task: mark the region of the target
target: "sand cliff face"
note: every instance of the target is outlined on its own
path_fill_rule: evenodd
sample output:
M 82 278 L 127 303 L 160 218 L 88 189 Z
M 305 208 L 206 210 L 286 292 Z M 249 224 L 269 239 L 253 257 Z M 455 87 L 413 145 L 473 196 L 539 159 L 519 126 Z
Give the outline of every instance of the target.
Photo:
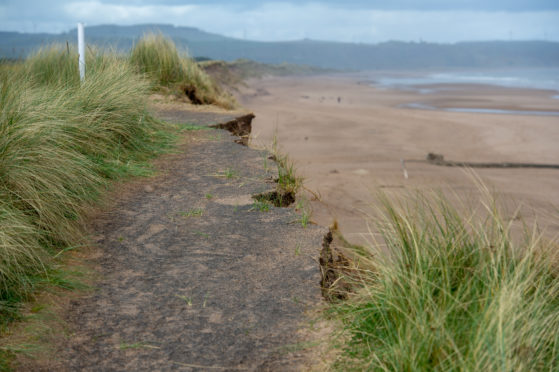
M 270 143 L 275 133 L 282 149 L 292 157 L 306 181 L 306 186 L 320 195 L 321 201 L 312 201 L 314 220 L 327 226 L 336 218 L 345 236 L 353 242 L 363 242 L 362 234 L 368 235 L 366 220 L 376 192 L 382 191 L 401 196 L 414 189 L 442 189 L 476 200 L 479 192 L 470 177 L 461 168 L 437 167 L 426 163 L 407 164 L 408 179 L 404 178 L 401 159 L 424 159 L 429 152 L 444 154 L 446 159 L 468 162 L 494 163 L 499 162 L 557 164 L 559 157 L 559 118 L 551 116 L 507 115 L 448 112 L 437 110 L 422 110 L 406 108 L 400 105 L 412 102 L 424 102 L 436 107 L 477 107 L 502 109 L 559 111 L 559 100 L 552 98 L 550 92 L 485 86 L 450 86 L 427 95 L 411 91 L 383 90 L 373 88 L 359 76 L 305 78 L 273 78 L 251 81 L 253 91 L 266 90 L 268 95 L 247 94 L 241 98 L 243 104 L 253 110 L 257 116 L 253 124 L 256 143 Z M 529 219 L 534 215 L 530 208 L 543 209 L 543 214 L 556 214 L 554 207 L 559 205 L 559 171 L 551 169 L 478 169 L 479 176 L 501 194 L 501 199 L 523 203 L 522 216 Z M 545 219 L 550 231 L 559 231 L 559 224 L 552 219 Z

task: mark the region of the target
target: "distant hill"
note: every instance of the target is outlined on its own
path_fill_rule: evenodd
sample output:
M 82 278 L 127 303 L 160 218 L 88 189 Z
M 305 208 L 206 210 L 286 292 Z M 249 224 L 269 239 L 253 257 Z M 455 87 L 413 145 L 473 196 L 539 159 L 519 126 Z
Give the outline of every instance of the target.
M 172 38 L 179 47 L 188 50 L 193 57 L 203 57 L 228 61 L 244 58 L 264 63 L 278 64 L 282 63 L 303 64 L 326 68 L 355 70 L 374 69 L 460 68 L 544 67 L 559 67 L 559 43 L 543 41 L 508 41 L 464 42 L 452 44 L 441 44 L 391 41 L 377 44 L 361 44 L 308 40 L 281 42 L 260 42 L 236 39 L 210 33 L 192 27 L 176 27 L 169 25 L 146 24 L 130 26 L 106 25 L 86 27 L 86 42 L 103 46 L 112 46 L 123 51 L 129 50 L 137 39 L 145 32 L 160 32 Z M 58 34 L 33 34 L 10 32 L 0 32 L 0 58 L 22 58 L 40 46 L 55 42 L 74 43 L 76 38 L 75 29 L 66 33 Z

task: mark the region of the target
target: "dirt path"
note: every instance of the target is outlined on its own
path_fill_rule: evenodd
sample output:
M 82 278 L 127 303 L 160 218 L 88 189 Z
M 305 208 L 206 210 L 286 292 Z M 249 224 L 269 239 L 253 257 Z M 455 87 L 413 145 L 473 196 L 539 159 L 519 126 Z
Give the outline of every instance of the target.
M 72 304 L 70 312 L 72 335 L 56 369 L 69 370 L 137 371 L 186 370 L 300 370 L 304 361 L 304 351 L 294 345 L 299 341 L 298 330 L 306 325 L 305 311 L 320 301 L 320 277 L 317 258 L 325 229 L 314 226 L 302 227 L 293 209 L 271 207 L 269 211 L 261 211 L 250 196 L 275 189 L 276 166 L 265 170 L 265 153 L 234 143 L 234 137 L 224 130 L 210 129 L 193 132 L 184 152 L 172 156 L 163 162 L 163 175 L 131 186 L 132 190 L 116 201 L 113 209 L 100 216 L 93 224 L 95 239 L 103 253 L 96 263 L 101 269 L 102 279 L 93 295 Z M 231 116 L 173 111 L 160 114 L 168 120 L 203 125 L 229 121 Z

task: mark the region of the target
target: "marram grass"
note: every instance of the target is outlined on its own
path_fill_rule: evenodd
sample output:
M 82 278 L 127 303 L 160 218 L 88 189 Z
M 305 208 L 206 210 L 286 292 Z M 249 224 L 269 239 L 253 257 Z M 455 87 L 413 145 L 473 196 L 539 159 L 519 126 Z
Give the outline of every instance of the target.
M 147 98 L 150 93 L 150 83 L 137 74 L 127 59 L 112 53 L 89 51 L 86 80 L 80 85 L 77 66 L 77 54 L 63 46 L 55 46 L 40 51 L 18 66 L 9 66 L 9 70 L 0 69 L 0 326 L 10 319 L 15 305 L 29 294 L 49 271 L 54 255 L 65 248 L 82 242 L 82 221 L 87 209 L 105 189 L 109 179 L 137 173 L 146 160 L 170 144 L 171 136 L 162 123 L 154 119 L 146 110 Z
M 148 33 L 141 38 L 134 47 L 130 56 L 130 60 L 140 73 L 147 75 L 154 83 L 156 89 L 166 87 L 182 95 L 186 94 L 194 104 L 214 104 L 229 109 L 235 107 L 235 102 L 232 96 L 221 90 L 208 74 L 192 59 L 184 53 L 180 54 L 172 40 L 160 34 Z
M 557 266 L 557 245 L 548 242 L 535 230 L 525 232 L 523 238 L 511 237 L 511 225 L 503 219 L 496 207 L 489 201 L 485 218 L 465 216 L 442 197 L 417 196 L 400 203 L 383 198 L 384 210 L 379 228 L 382 238 L 363 260 L 354 262 L 356 270 L 352 278 L 355 290 L 347 301 L 334 304 L 331 310 L 344 324 L 343 351 L 332 367 L 339 370 L 398 371 L 559 371 L 559 270 Z

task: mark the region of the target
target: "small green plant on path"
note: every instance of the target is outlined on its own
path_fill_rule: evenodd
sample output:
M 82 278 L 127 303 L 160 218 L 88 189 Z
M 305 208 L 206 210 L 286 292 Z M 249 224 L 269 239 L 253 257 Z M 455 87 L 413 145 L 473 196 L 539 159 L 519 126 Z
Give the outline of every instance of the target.
M 235 170 L 231 168 L 227 168 L 224 172 L 224 174 L 225 178 L 230 179 L 236 177 L 238 177 L 236 172 Z
M 208 239 L 210 235 L 207 233 L 202 232 L 198 231 L 193 232 L 197 235 L 202 237 Z
M 301 211 L 300 220 L 301 226 L 304 228 L 306 228 L 310 221 L 310 216 L 306 209 L 304 209 Z
M 186 218 L 191 217 L 199 217 L 203 216 L 204 210 L 201 208 L 196 208 L 185 211 L 179 212 L 179 215 Z
M 305 197 L 303 196 L 298 200 L 295 206 L 295 210 L 300 213 L 297 222 L 299 222 L 303 228 L 306 228 L 310 222 L 310 217 L 311 215 L 308 209 L 308 203 Z
M 229 167 L 224 170 L 218 172 L 212 175 L 215 177 L 229 179 L 238 178 L 239 178 L 238 172 L 234 169 Z
M 250 210 L 254 210 L 262 212 L 268 212 L 270 209 L 271 208 L 271 204 L 264 200 L 255 200 Z
M 268 173 L 270 170 L 268 160 L 268 156 L 269 156 L 266 152 L 263 157 L 263 166 L 266 173 Z
M 206 199 L 211 200 L 213 197 L 214 196 L 210 193 L 206 193 L 205 196 Z
M 298 243 L 297 242 L 295 249 L 295 256 L 299 256 L 301 252 L 301 245 Z
M 189 307 L 192 306 L 192 297 L 190 297 L 182 295 L 176 295 L 176 297 L 182 299 Z

